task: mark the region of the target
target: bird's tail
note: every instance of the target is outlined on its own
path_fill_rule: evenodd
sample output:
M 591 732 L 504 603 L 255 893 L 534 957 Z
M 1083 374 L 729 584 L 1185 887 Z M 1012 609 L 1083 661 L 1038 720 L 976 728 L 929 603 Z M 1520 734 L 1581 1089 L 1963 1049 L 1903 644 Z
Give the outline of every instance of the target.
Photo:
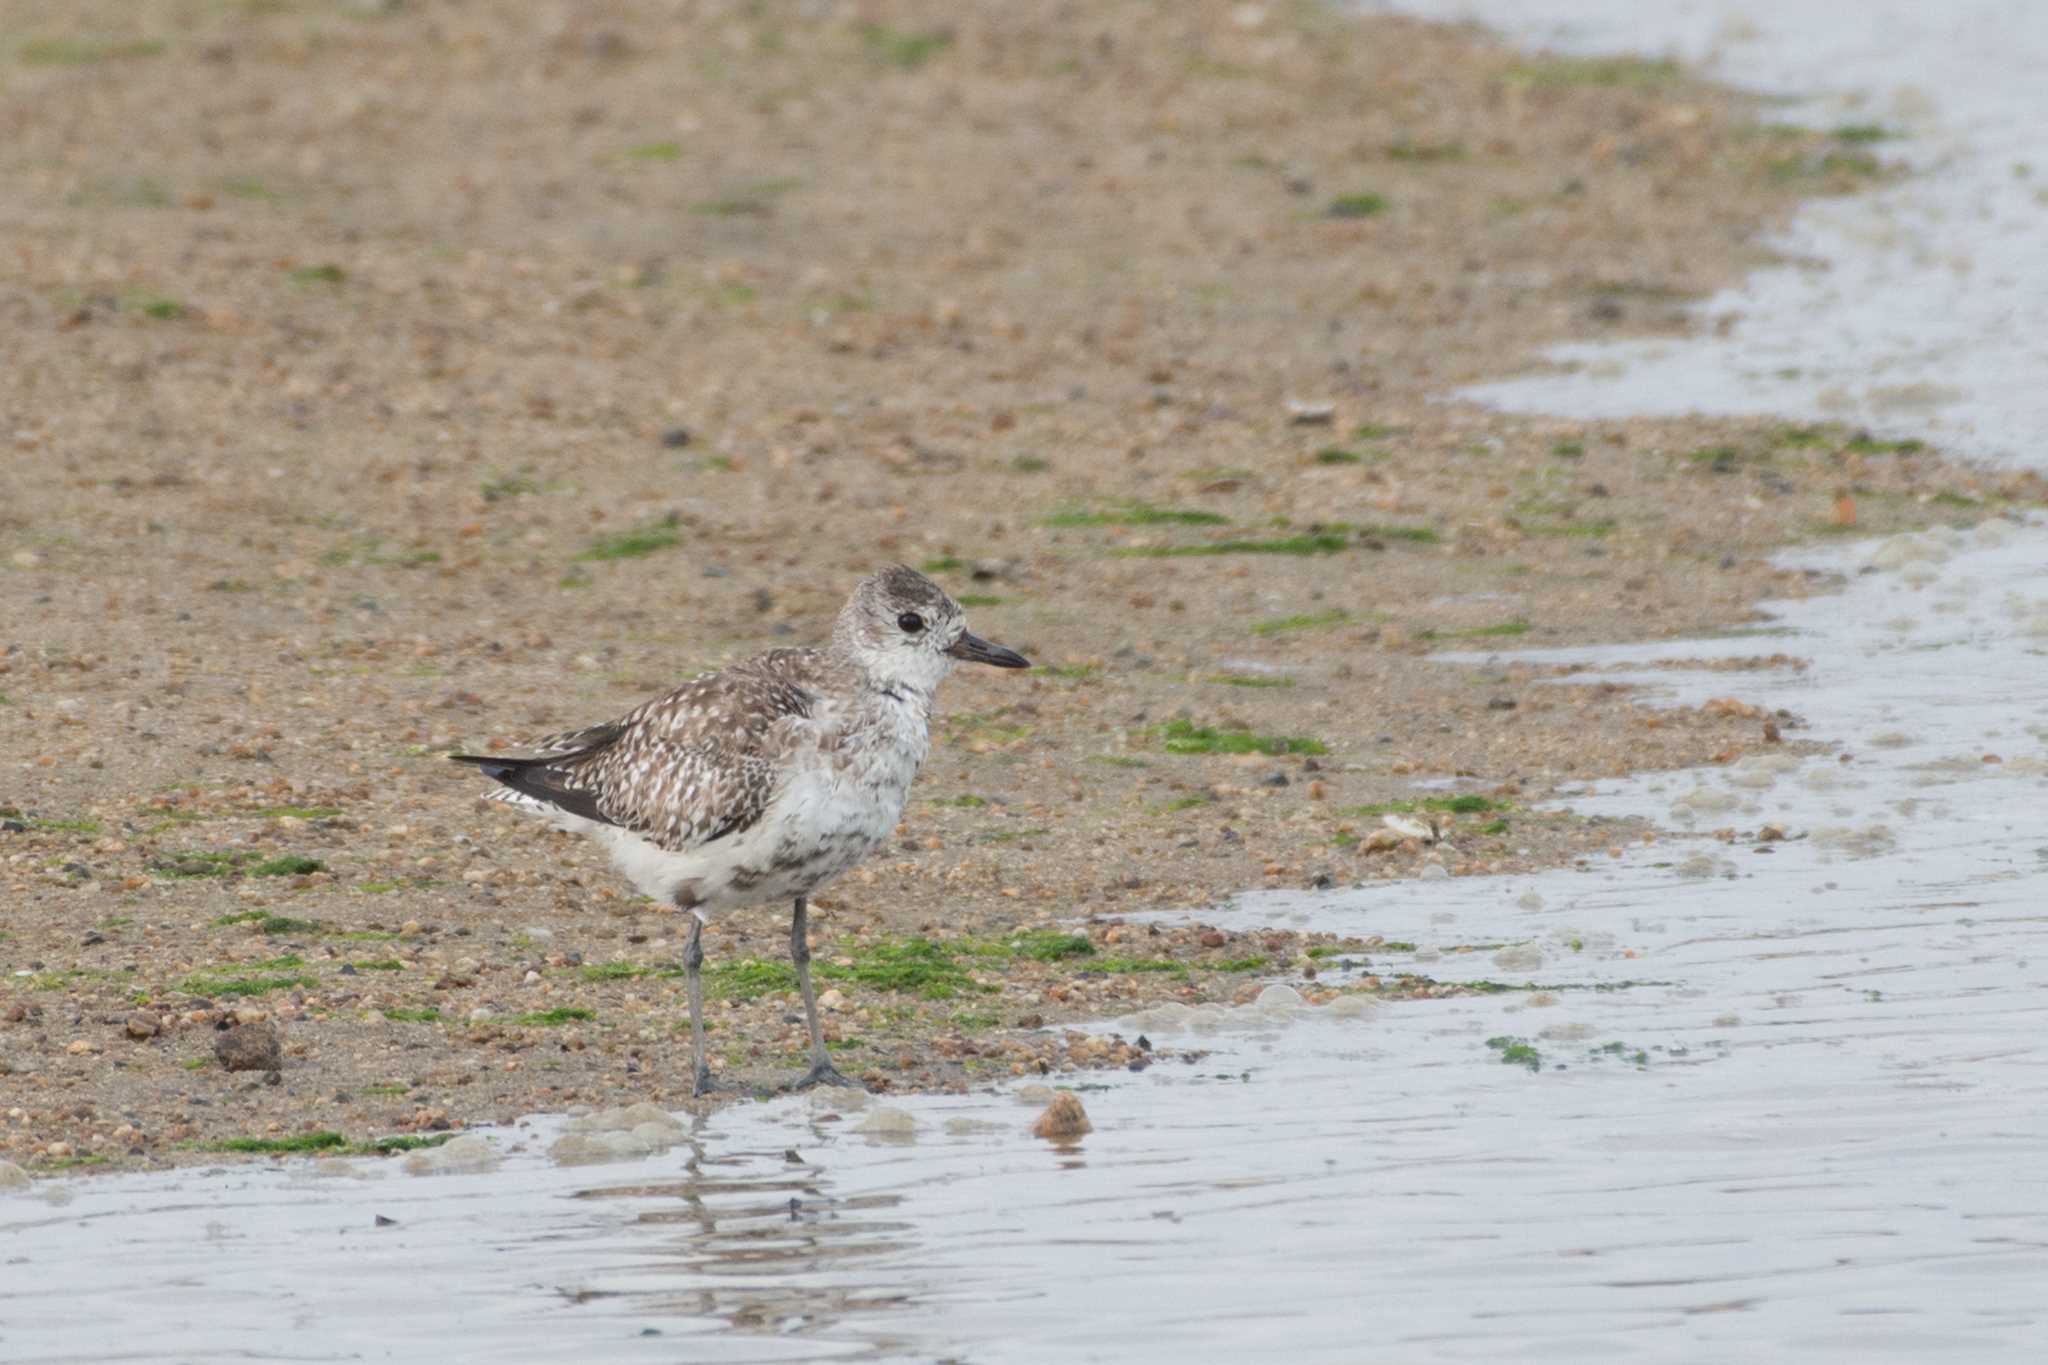
M 538 758 L 515 758 L 451 754 L 450 760 L 475 766 L 487 777 L 539 805 L 602 824 L 616 824 L 599 809 L 595 792 L 570 784 L 572 770 L 564 766 L 585 756 L 585 751 Z

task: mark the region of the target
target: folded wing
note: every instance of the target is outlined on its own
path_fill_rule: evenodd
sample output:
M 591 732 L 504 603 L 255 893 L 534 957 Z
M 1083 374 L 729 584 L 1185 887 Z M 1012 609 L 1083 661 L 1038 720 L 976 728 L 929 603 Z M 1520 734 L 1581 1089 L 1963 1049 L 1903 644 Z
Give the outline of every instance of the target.
M 804 740 L 815 696 L 804 684 L 804 651 L 780 651 L 750 664 L 699 678 L 645 704 L 619 721 L 547 737 L 534 746 L 542 752 L 524 758 L 454 755 L 456 761 L 472 764 L 500 784 L 504 798 L 522 805 L 634 831 L 669 852 L 684 852 L 752 827 L 773 801 L 782 754 Z

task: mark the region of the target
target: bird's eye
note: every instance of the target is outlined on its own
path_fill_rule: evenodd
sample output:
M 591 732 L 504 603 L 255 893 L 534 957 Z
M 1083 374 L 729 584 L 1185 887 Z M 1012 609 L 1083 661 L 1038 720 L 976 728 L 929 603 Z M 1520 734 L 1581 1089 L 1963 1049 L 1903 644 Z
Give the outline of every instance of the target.
M 898 625 L 905 632 L 909 634 L 916 634 L 924 630 L 926 623 L 920 615 L 914 612 L 905 612 L 898 616 Z

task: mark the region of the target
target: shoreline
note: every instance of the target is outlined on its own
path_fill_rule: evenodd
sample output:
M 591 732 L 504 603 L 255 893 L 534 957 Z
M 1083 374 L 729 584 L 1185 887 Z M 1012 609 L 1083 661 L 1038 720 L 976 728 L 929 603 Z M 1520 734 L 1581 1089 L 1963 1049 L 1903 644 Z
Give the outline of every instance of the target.
M 1141 1059 L 1055 1030 L 1164 1001 L 1232 1001 L 1324 952 L 1388 961 L 1386 995 L 1427 997 L 1442 982 L 1381 941 L 1124 923 L 1131 911 L 1212 904 L 1243 888 L 1570 866 L 1659 832 L 1526 808 L 1585 778 L 1729 761 L 1798 739 L 1795 718 L 1746 711 L 1738 673 L 1722 706 L 1650 712 L 1614 686 L 1536 687 L 1552 670 L 1512 658 L 1470 680 L 1426 658 L 1447 644 L 1561 644 L 1737 629 L 1760 599 L 1826 589 L 1765 559 L 1797 538 L 1903 530 L 2041 501 L 2034 476 L 1977 471 L 1847 428 L 1709 419 L 1585 423 L 1497 414 L 1430 397 L 1569 337 L 1681 327 L 1684 301 L 1754 263 L 1754 235 L 1806 193 L 1871 183 L 1818 134 L 1761 140 L 1750 103 L 1657 63 L 1533 58 L 1411 21 L 1297 16 L 1242 30 L 1224 6 L 1194 6 L 1173 26 L 1106 11 L 1106 43 L 1072 44 L 1032 15 L 948 26 L 913 6 L 880 33 L 830 23 L 725 45 L 763 70 L 679 116 L 660 97 L 656 58 L 688 25 L 542 37 L 501 16 L 471 37 L 605 80 L 596 119 L 564 88 L 564 137 L 534 164 L 624 209 L 609 247 L 569 241 L 494 181 L 442 200 L 410 178 L 450 153 L 430 142 L 393 182 L 225 191 L 213 169 L 164 162 L 160 195 L 105 149 L 34 175 L 24 261 L 0 277 L 34 355 L 8 398 L 29 412 L 1 532 L 24 601 L 0 674 L 0 732 L 25 761 L 0 850 L 9 873 L 0 1046 L 9 1098 L 0 1156 L 39 1172 L 217 1161 L 220 1141 L 423 1133 L 576 1103 L 679 1102 L 673 916 L 633 900 L 588 848 L 494 817 L 435 762 L 446 749 L 604 717 L 724 656 L 810 635 L 873 554 L 926 566 L 967 602 L 975 629 L 1049 661 L 1024 690 L 956 680 L 897 847 L 814 899 L 821 983 L 843 993 L 831 1030 L 861 1073 L 903 1090 Z M 463 71 L 462 111 L 510 98 L 421 15 L 346 28 L 334 59 L 281 19 L 37 70 L 6 103 L 99 90 L 107 119 L 226 60 L 269 91 Z M 763 911 L 705 936 L 734 1078 L 769 1080 L 799 1049 L 776 971 L 786 911 Z M 966 108 L 982 154 L 1064 161 L 1034 200 L 1059 240 L 1034 243 L 1016 195 L 946 182 L 968 135 L 921 117 Z M 877 207 L 791 102 L 879 106 L 857 132 L 889 139 L 890 204 Z M 282 1032 L 283 1083 L 213 1065 L 215 1024 L 239 1017 Z M 1417 841 L 1366 848 L 1396 804 L 1454 801 L 1451 856 Z M 1667 235 L 1657 275 L 1601 275 L 1598 262 Z M 741 177 L 736 167 L 787 155 L 794 128 L 811 140 L 803 176 Z M 373 109 L 324 155 L 327 173 L 389 131 Z M 257 123 L 227 121 L 219 161 L 262 158 Z M 1065 98 L 1107 117 L 1032 132 Z M 404 203 L 414 219 L 380 235 L 364 204 Z M 143 586 L 122 571 L 139 538 L 162 571 Z M 648 357 L 699 333 L 690 374 Z M 1260 187 L 1217 202 L 1197 190 L 1214 173 Z M 678 216 L 692 250 L 650 263 Z M 24 165 L 54 133 L 30 118 Z M 484 245 L 419 250 L 437 231 Z

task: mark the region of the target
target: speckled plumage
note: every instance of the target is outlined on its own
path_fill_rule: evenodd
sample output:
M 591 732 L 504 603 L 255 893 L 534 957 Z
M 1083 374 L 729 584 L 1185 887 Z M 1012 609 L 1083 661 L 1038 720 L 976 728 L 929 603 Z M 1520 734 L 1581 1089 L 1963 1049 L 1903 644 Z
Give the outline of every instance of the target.
M 825 649 L 777 649 L 689 682 L 611 722 L 543 738 L 526 759 L 456 756 L 502 784 L 485 794 L 602 840 L 617 867 L 644 893 L 690 911 L 699 925 L 714 912 L 777 899 L 796 898 L 796 954 L 809 1007 L 808 951 L 799 945 L 806 896 L 863 860 L 887 838 L 900 818 L 912 780 L 927 755 L 932 694 L 959 658 L 1022 667 L 1022 657 L 967 634 L 960 606 L 925 576 L 899 566 L 863 579 L 835 622 L 832 641 Z M 828 1074 L 812 1008 L 814 1052 Z

